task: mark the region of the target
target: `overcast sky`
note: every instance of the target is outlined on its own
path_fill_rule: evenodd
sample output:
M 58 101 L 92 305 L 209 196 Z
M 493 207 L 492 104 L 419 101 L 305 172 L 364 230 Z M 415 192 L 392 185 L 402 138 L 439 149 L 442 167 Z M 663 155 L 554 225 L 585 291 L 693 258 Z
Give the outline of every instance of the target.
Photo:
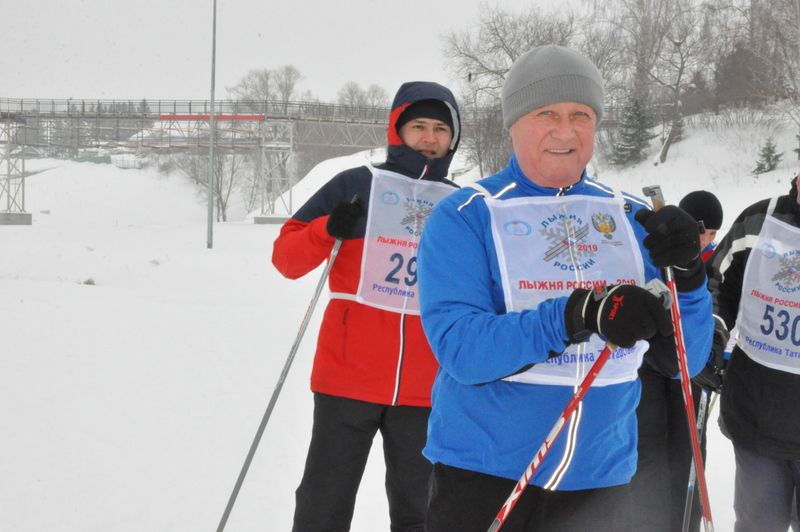
M 213 0 L 0 0 L 2 19 L 0 57 L 0 98 L 151 99 L 206 99 L 210 96 L 212 13 Z M 466 29 L 477 22 L 480 0 L 217 0 L 216 98 L 225 98 L 225 88 L 233 85 L 250 70 L 292 64 L 302 72 L 300 91 L 308 90 L 325 100 L 334 100 L 338 89 L 350 79 L 366 87 L 376 82 L 392 95 L 403 81 L 421 78 L 455 86 L 442 54 L 442 35 L 449 31 Z M 505 0 L 491 3 L 514 11 L 535 3 L 543 7 L 555 3 L 547 0 Z

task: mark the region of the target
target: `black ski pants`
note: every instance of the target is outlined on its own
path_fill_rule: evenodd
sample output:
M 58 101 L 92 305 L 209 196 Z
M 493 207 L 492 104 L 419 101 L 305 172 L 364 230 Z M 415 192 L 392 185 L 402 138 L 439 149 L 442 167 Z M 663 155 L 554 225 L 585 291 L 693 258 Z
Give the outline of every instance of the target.
M 388 406 L 316 393 L 314 397 L 314 417 L 312 434 L 303 477 L 297 490 L 293 532 L 344 532 L 350 529 L 357 492 L 366 464 L 374 436 L 377 431 L 381 431 L 386 468 L 385 486 L 389 504 L 391 532 L 422 532 L 427 499 L 427 491 L 431 465 L 421 454 L 426 438 L 430 408 L 403 406 Z
M 608 488 L 574 491 L 550 491 L 534 486 L 528 486 L 503 525 L 502 532 L 632 532 L 630 520 L 630 492 L 628 484 Z M 430 497 L 425 531 L 430 532 L 486 532 L 515 485 L 516 481 L 436 463 L 431 478 Z
M 651 532 L 681 532 L 692 453 L 680 381 L 666 377 L 644 365 L 638 370 L 642 388 L 642 395 L 637 410 L 638 432 L 638 458 L 637 471 L 632 480 L 633 519 L 634 529 Z M 699 490 L 695 488 L 689 531 L 699 531 L 702 512 L 699 500 Z M 697 415 L 701 390 L 699 386 L 692 384 L 695 414 Z M 704 459 L 706 434 L 704 424 L 701 448 Z

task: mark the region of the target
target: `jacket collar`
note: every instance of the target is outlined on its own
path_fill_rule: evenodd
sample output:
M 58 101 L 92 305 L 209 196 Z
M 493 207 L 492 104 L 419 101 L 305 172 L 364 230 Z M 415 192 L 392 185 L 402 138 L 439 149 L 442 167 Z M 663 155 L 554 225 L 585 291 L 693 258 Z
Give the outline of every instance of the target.
M 586 183 L 587 176 L 585 168 L 582 173 L 579 181 L 568 187 L 560 188 L 554 188 L 542 186 L 535 183 L 526 176 L 519 165 L 516 155 L 512 155 L 508 165 L 508 169 L 513 179 L 517 184 L 518 189 L 524 191 L 526 194 L 538 196 L 552 196 L 578 194 L 584 192 L 587 186 Z
M 429 159 L 406 145 L 394 146 L 389 145 L 387 149 L 387 159 L 383 167 L 403 174 L 413 178 L 429 180 L 441 180 L 447 176 L 450 164 L 454 154 L 451 152 L 443 157 L 434 159 Z

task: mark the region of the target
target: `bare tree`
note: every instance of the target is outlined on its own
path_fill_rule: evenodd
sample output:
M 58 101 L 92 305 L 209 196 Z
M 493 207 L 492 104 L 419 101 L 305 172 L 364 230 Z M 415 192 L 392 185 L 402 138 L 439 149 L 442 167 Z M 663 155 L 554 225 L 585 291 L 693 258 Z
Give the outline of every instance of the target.
M 236 85 L 226 88 L 228 95 L 231 99 L 249 102 L 262 102 L 272 100 L 276 98 L 276 82 L 274 72 L 268 69 L 255 69 L 248 72 Z
M 239 186 L 246 174 L 246 156 L 232 151 L 218 154 L 215 159 L 214 205 L 215 203 L 217 221 L 227 221 L 228 215 L 227 211 L 231 195 Z M 199 194 L 204 197 L 207 193 L 209 176 L 207 150 L 199 149 L 174 155 L 170 162 L 200 187 Z
M 302 78 L 300 71 L 292 65 L 285 65 L 272 72 L 275 80 L 275 96 L 283 105 L 285 113 L 288 103 L 295 94 L 297 84 Z
M 367 106 L 367 99 L 366 92 L 356 81 L 347 81 L 340 89 L 337 94 L 337 104 L 353 107 L 363 107 Z
M 306 90 L 299 93 L 298 98 L 300 101 L 314 103 L 321 103 L 321 99 L 310 90 Z
M 677 0 L 618 0 L 606 4 L 607 9 L 616 10 L 615 23 L 620 34 L 620 44 L 628 66 L 629 97 L 646 106 L 650 103 L 650 90 L 651 74 L 654 70 L 674 17 L 674 5 Z
M 768 25 L 772 30 L 771 49 L 765 50 L 762 56 L 775 74 L 777 83 L 776 91 L 780 97 L 779 108 L 800 128 L 800 0 L 773 0 L 764 10 Z
M 386 90 L 382 87 L 376 84 L 372 84 L 367 89 L 365 95 L 365 101 L 368 106 L 377 107 L 388 107 L 390 103 L 390 99 Z
M 444 53 L 450 69 L 458 79 L 468 79 L 491 99 L 498 94 L 506 75 L 512 64 L 521 54 L 538 45 L 549 44 L 570 45 L 576 36 L 576 18 L 570 14 L 545 13 L 534 7 L 521 13 L 514 13 L 482 3 L 479 14 L 479 20 L 475 29 L 458 32 L 452 32 L 445 37 L 445 48 Z
M 623 101 L 627 86 L 624 79 L 625 59 L 618 37 L 619 33 L 613 23 L 604 17 L 595 17 L 590 13 L 580 26 L 579 41 L 578 46 L 581 52 L 597 66 L 605 83 L 606 102 Z
M 737 91 L 748 95 L 743 99 L 749 101 L 774 102 L 778 109 L 800 127 L 800 0 L 707 0 L 709 8 L 717 18 L 719 30 L 716 36 L 718 61 L 728 60 L 729 66 L 748 73 L 735 79 L 728 78 L 727 83 L 738 84 Z M 746 63 L 741 60 L 744 55 L 750 58 Z

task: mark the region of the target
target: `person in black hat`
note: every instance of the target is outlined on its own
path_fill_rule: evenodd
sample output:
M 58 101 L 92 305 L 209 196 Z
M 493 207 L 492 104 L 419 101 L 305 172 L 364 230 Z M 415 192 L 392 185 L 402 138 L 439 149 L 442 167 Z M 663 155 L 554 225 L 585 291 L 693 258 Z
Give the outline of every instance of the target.
M 647 358 L 638 373 L 642 383 L 642 395 L 637 411 L 639 434 L 637 471 L 632 482 L 633 490 L 634 530 L 681 531 L 684 518 L 685 502 L 692 454 L 679 376 L 668 374 L 650 364 Z M 716 246 L 714 239 L 722 224 L 723 210 L 718 198 L 709 191 L 699 190 L 688 193 L 678 204 L 702 226 L 700 236 L 701 259 L 704 263 L 711 257 Z M 722 358 L 729 334 L 722 323 L 715 319 L 715 333 L 708 365 L 693 378 L 692 387 L 696 417 L 703 389 L 719 392 L 721 385 L 721 369 L 724 364 Z M 689 530 L 699 530 L 701 515 L 699 491 L 695 489 Z M 707 415 L 703 424 L 701 450 L 705 458 L 706 437 L 705 430 Z
M 418 287 L 416 281 L 417 245 L 431 208 L 457 186 L 446 178 L 461 135 L 457 100 L 449 89 L 435 82 L 415 81 L 402 84 L 394 99 L 388 120 L 386 161 L 380 165 L 352 167 L 332 177 L 285 223 L 273 247 L 272 263 L 285 277 L 296 279 L 314 270 L 340 246 L 328 278 L 331 295 L 320 327 L 310 384 L 314 397 L 313 427 L 304 474 L 297 491 L 293 528 L 295 532 L 349 531 L 358 489 L 377 432 L 381 433 L 391 531 L 398 532 L 422 532 L 427 503 L 427 488 L 431 465 L 422 455 L 431 403 L 431 389 L 438 366 L 422 329 L 418 308 Z
M 705 262 L 709 259 L 716 246 L 714 241 L 718 231 L 721 227 L 723 219 L 723 211 L 721 203 L 713 193 L 703 190 L 699 190 L 688 193 L 679 203 L 679 207 L 683 209 L 699 222 L 703 222 L 704 230 L 700 235 L 701 245 L 701 258 Z

